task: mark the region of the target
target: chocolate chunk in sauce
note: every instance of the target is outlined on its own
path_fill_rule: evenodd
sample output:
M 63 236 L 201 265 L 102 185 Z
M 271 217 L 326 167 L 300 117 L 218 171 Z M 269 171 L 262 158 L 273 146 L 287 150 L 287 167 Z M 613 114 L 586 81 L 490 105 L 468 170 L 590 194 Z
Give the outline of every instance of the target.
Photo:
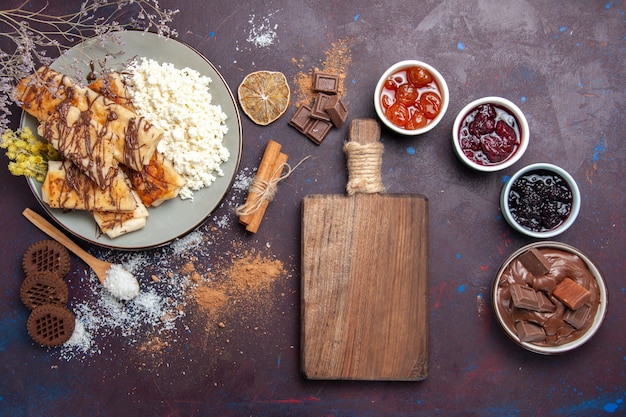
M 532 248 L 521 255 L 520 255 L 519 259 L 526 268 L 536 277 L 540 277 L 548 273 L 550 269 L 550 265 L 546 258 L 535 248 Z
M 590 292 L 585 288 L 569 278 L 565 278 L 557 285 L 553 291 L 553 295 L 567 306 L 570 310 L 576 310 L 583 306 L 583 304 L 590 299 Z
M 544 330 L 541 326 L 525 321 L 518 321 L 515 327 L 521 342 L 534 342 L 541 341 L 546 339 L 546 335 Z

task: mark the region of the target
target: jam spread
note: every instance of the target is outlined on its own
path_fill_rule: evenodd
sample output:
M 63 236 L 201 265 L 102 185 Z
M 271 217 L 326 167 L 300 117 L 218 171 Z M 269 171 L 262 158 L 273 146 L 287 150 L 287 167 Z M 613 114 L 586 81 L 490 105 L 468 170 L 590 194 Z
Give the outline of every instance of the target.
M 504 108 L 493 104 L 482 104 L 469 112 L 464 118 L 461 124 L 459 134 L 459 144 L 466 157 L 477 164 L 486 166 L 499 164 L 509 159 L 519 148 L 521 135 L 519 123 L 513 114 Z
M 550 231 L 558 227 L 566 221 L 572 211 L 573 195 L 566 181 L 556 173 L 540 169 L 531 171 L 517 179 L 512 185 L 508 197 L 509 209 L 514 220 L 523 227 L 531 231 L 540 232 Z
M 424 127 L 440 114 L 442 106 L 442 94 L 440 88 L 430 72 L 423 67 L 413 66 L 398 71 L 389 76 L 385 82 L 381 94 L 381 106 L 385 113 L 385 117 L 396 126 L 410 131 Z

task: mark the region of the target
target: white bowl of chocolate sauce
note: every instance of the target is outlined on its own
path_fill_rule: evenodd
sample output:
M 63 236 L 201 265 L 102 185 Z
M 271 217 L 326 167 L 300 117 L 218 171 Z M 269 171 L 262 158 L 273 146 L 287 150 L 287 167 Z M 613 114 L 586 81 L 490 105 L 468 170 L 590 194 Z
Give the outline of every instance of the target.
M 564 353 L 576 349 L 589 341 L 599 330 L 606 316 L 608 304 L 608 293 L 602 274 L 594 262 L 586 255 L 575 247 L 560 242 L 544 241 L 527 245 L 512 253 L 504 262 L 496 275 L 493 285 L 492 300 L 496 317 L 504 331 L 516 344 L 532 352 L 548 355 Z

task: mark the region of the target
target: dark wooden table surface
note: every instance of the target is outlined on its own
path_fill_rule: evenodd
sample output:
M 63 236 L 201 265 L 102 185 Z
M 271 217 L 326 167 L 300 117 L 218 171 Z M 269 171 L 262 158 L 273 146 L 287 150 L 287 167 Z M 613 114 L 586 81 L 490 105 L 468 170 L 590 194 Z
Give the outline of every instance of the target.
M 216 2 L 160 0 L 163 8 L 181 8 L 173 23 L 179 39 L 197 49 L 214 64 L 234 92 L 245 75 L 256 70 L 282 71 L 289 81 L 293 98 L 286 115 L 267 127 L 256 126 L 242 113 L 243 151 L 235 183 L 218 208 L 190 236 L 161 248 L 132 252 L 103 249 L 77 240 L 86 250 L 103 259 L 131 266 L 145 291 L 153 294 L 153 311 L 106 301 L 88 267 L 74 256 L 66 279 L 70 289 L 69 308 L 90 327 L 90 345 L 47 349 L 34 344 L 25 330 L 29 312 L 20 302 L 19 289 L 24 276 L 20 259 L 29 245 L 46 237 L 20 215 L 25 207 L 44 213 L 23 179 L 9 175 L 6 157 L 0 157 L 0 208 L 3 220 L 0 244 L 0 415 L 7 416 L 413 416 L 626 416 L 626 275 L 625 192 L 626 72 L 624 62 L 626 43 L 626 4 L 622 1 L 375 1 L 315 2 L 277 0 Z M 308 98 L 304 86 L 313 69 L 331 69 L 345 76 L 343 96 L 351 118 L 375 117 L 372 96 L 377 79 L 388 66 L 402 59 L 420 59 L 438 68 L 447 80 L 452 101 L 441 124 L 422 137 L 406 138 L 382 129 L 384 145 L 383 181 L 388 191 L 426 195 L 430 205 L 429 373 L 422 382 L 310 381 L 300 372 L 300 214 L 302 197 L 313 193 L 340 194 L 345 191 L 346 169 L 342 146 L 347 127 L 333 130 L 321 145 L 316 145 L 287 124 L 297 104 Z M 526 351 L 511 342 L 496 322 L 489 297 L 494 275 L 507 255 L 533 240 L 514 232 L 501 217 L 498 201 L 502 185 L 517 169 L 534 162 L 552 162 L 571 172 L 582 192 L 581 214 L 571 229 L 554 239 L 585 251 L 600 266 L 609 288 L 609 311 L 603 326 L 590 342 L 568 354 L 547 357 Z M 519 163 L 499 173 L 481 174 L 468 170 L 456 159 L 451 146 L 451 130 L 456 113 L 471 100 L 490 95 L 506 97 L 523 109 L 530 126 L 531 145 Z M 244 232 L 233 210 L 247 197 L 246 183 L 253 176 L 268 139 L 279 141 L 293 163 L 311 156 L 281 183 L 257 235 Z M 235 286 L 236 275 L 252 265 L 272 279 L 266 286 Z M 215 309 L 193 287 L 221 280 L 222 305 Z M 81 3 L 74 0 L 55 6 L 57 11 L 76 11 Z M 36 10 L 44 1 L 31 1 L 25 6 Z M 18 127 L 19 111 L 15 109 L 12 128 Z

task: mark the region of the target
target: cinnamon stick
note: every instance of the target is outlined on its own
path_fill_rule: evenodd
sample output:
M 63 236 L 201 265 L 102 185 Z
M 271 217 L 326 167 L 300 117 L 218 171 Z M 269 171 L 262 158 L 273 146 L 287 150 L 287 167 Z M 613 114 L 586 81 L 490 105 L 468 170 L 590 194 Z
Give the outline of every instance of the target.
M 269 204 L 270 200 L 265 200 L 261 205 L 257 211 L 253 214 L 247 225 L 246 230 L 253 233 L 257 232 L 264 216 L 264 214 Z M 280 177 L 283 171 L 282 166 L 288 161 L 288 156 L 284 153 L 280 153 L 278 158 L 274 166 L 274 173 L 270 180 L 274 180 L 279 177 Z
M 288 161 L 288 156 L 280 151 L 281 145 L 273 140 L 269 140 L 260 163 L 257 173 L 252 184 L 261 182 L 268 183 L 280 177 L 283 170 L 280 168 Z M 264 199 L 259 205 L 257 209 L 251 213 L 242 214 L 239 219 L 240 223 L 246 225 L 246 230 L 256 234 L 271 199 Z M 251 188 L 245 204 L 249 204 L 261 198 L 258 192 Z

